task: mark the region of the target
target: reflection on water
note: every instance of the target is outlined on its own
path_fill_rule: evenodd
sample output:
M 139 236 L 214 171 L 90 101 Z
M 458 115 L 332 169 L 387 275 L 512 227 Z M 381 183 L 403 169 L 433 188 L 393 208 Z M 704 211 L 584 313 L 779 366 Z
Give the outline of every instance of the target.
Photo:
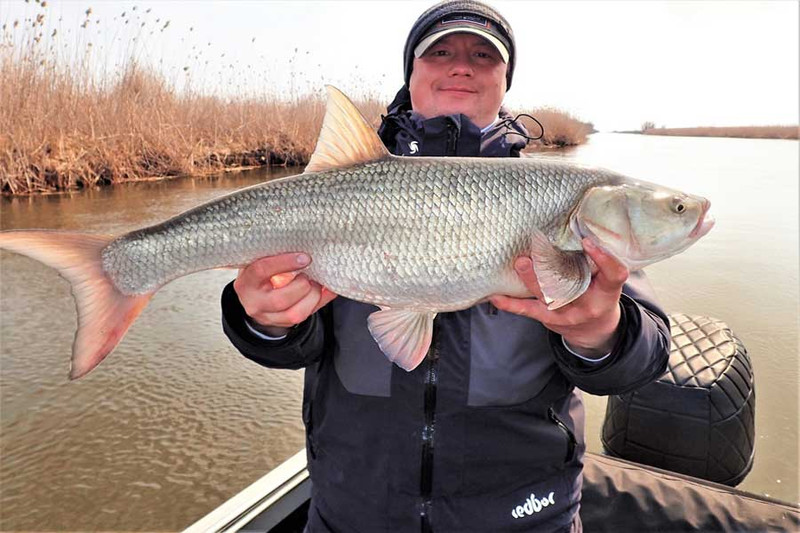
M 0 295 L 0 530 L 174 530 L 183 528 L 296 452 L 304 443 L 300 412 L 302 377 L 299 372 L 266 370 L 236 354 L 220 330 L 218 300 L 222 286 L 235 275 L 232 271 L 209 271 L 176 280 L 159 292 L 114 353 L 97 370 L 79 382 L 67 383 L 68 357 L 76 320 L 68 285 L 51 270 L 21 256 L 2 252 Z M 709 197 L 718 224 L 710 234 L 685 253 L 647 270 L 667 310 L 715 316 L 729 323 L 746 344 L 753 359 L 757 380 L 756 463 L 742 488 L 797 502 L 798 358 L 798 143 L 788 141 L 663 137 L 596 134 L 589 144 L 558 157 L 567 157 Z M 0 200 L 0 226 L 4 229 L 32 227 L 118 233 L 159 221 L 213 197 L 267 179 L 264 172 L 207 179 L 187 179 L 136 184 L 58 196 Z M 588 397 L 587 431 L 590 449 L 597 451 L 605 399 Z

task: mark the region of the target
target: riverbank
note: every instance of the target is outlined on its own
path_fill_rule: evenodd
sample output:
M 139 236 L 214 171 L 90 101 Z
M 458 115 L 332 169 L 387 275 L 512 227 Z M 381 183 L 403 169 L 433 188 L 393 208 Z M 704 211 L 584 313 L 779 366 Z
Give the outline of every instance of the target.
M 522 112 L 534 117 L 541 123 L 542 129 L 530 119 L 522 119 L 528 130 L 531 137 L 535 138 L 542 134 L 542 138 L 531 141 L 525 151 L 536 151 L 577 146 L 586 142 L 589 135 L 596 132 L 592 122 L 584 122 L 567 111 L 552 107 L 539 107 L 531 110 Z
M 131 64 L 118 80 L 103 85 L 54 65 L 15 61 L 5 54 L 0 65 L 0 75 L 6 81 L 0 87 L 0 192 L 9 195 L 43 193 L 148 179 L 215 172 L 228 168 L 306 164 L 313 149 L 324 110 L 323 98 L 314 96 L 284 100 L 269 96 L 258 99 L 229 100 L 176 90 L 157 74 Z M 368 115 L 377 117 L 378 102 L 369 100 L 355 102 Z
M 180 175 L 201 175 L 225 170 L 266 166 L 301 166 L 307 163 L 314 148 L 324 112 L 325 100 L 321 94 L 283 100 L 276 96 L 235 100 L 177 91 L 156 73 L 131 64 L 118 81 L 107 85 L 97 85 L 47 63 L 42 66 L 3 57 L 0 67 L 0 76 L 7 81 L 0 88 L 0 149 L 0 190 L 5 196 L 47 193 L 133 181 L 167 178 Z M 559 110 L 539 108 L 529 111 L 544 125 L 545 137 L 532 143 L 532 149 L 576 145 L 584 142 L 592 127 Z M 375 98 L 360 98 L 355 103 L 376 128 L 386 105 Z M 539 134 L 539 126 L 528 120 L 531 137 Z
M 704 127 L 682 128 L 649 128 L 642 131 L 624 132 L 627 133 L 639 133 L 647 135 L 718 137 L 749 138 L 758 139 L 793 139 L 797 140 L 800 132 L 800 126 L 747 126 L 743 127 Z
M 49 26 L 45 2 L 40 2 L 34 18 L 6 23 L 0 36 L 0 139 L 0 193 L 11 196 L 50 193 L 134 181 L 161 179 L 182 175 L 203 175 L 227 170 L 265 166 L 301 166 L 307 163 L 314 149 L 324 113 L 325 101 L 322 82 L 315 93 L 292 91 L 289 95 L 267 91 L 262 95 L 223 96 L 192 88 L 192 68 L 185 67 L 180 81 L 137 60 L 135 39 L 144 37 L 148 22 L 125 44 L 132 52 L 122 63 L 111 66 L 111 58 L 85 40 L 69 46 L 77 51 L 72 58 L 60 51 L 66 31 L 58 21 Z M 545 125 L 545 135 L 532 148 L 575 145 L 583 142 L 593 128 L 556 109 L 542 108 L 529 111 Z M 376 128 L 387 103 L 366 89 L 355 95 L 354 103 Z M 101 22 L 91 18 L 91 7 L 78 32 Z M 534 138 L 539 132 L 538 126 L 531 121 L 527 124 Z M 156 20 L 162 32 L 169 26 Z M 231 81 L 241 74 L 231 71 Z

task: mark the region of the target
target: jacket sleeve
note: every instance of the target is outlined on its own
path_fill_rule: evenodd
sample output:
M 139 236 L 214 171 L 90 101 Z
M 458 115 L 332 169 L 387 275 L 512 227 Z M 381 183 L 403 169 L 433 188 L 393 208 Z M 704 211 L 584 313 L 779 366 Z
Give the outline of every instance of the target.
M 257 336 L 248 328 L 245 322 L 247 316 L 231 283 L 224 288 L 222 295 L 222 318 L 223 330 L 235 347 L 247 358 L 263 366 L 273 368 L 296 369 L 305 367 L 317 361 L 322 355 L 324 343 L 324 329 L 323 320 L 320 312 L 311 315 L 308 319 L 291 330 L 285 338 L 278 340 L 267 340 Z
M 550 343 L 558 365 L 567 378 L 579 388 L 591 394 L 600 395 L 622 394 L 642 386 L 656 379 L 666 371 L 670 348 L 670 330 L 668 317 L 656 303 L 652 288 L 643 271 L 632 272 L 624 287 L 620 302 L 622 313 L 618 339 L 609 357 L 598 363 L 587 362 L 575 356 L 564 347 L 561 335 L 550 332 Z

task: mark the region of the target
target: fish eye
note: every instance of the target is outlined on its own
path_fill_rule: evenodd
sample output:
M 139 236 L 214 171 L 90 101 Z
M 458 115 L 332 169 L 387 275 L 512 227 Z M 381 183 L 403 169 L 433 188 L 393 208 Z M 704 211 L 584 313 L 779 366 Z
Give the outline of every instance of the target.
M 682 199 L 678 197 L 674 197 L 671 206 L 674 213 L 681 214 L 686 211 L 686 206 Z

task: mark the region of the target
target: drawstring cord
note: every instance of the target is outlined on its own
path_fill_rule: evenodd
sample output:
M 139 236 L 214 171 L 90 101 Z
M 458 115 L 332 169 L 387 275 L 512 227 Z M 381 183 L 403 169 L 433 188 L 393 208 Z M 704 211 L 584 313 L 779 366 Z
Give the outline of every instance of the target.
M 504 138 L 508 135 L 518 135 L 530 141 L 538 140 L 544 137 L 544 128 L 540 121 L 531 115 L 526 113 L 521 113 L 512 119 L 508 118 L 503 119 L 499 124 L 500 127 L 504 127 L 509 130 L 501 134 Z M 531 137 L 523 133 L 512 128 L 521 117 L 527 117 L 534 121 L 539 127 L 541 131 L 540 135 L 536 137 Z

